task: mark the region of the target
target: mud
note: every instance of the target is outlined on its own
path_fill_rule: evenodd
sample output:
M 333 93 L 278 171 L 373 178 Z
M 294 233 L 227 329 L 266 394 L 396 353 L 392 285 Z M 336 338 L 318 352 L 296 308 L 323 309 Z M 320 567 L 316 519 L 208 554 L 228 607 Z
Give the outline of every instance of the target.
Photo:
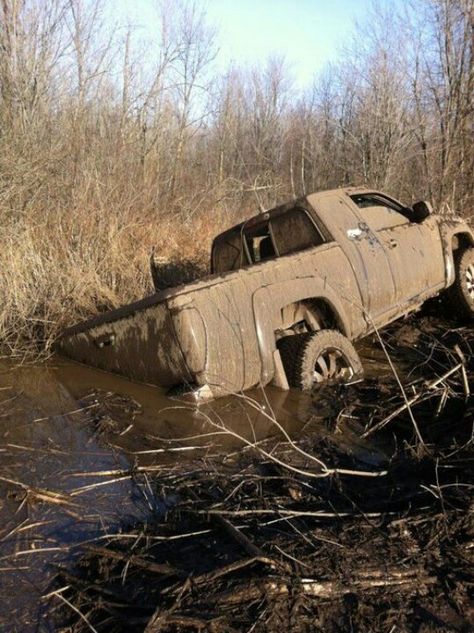
M 469 392 L 473 371 L 473 331 L 431 318 L 419 318 L 393 325 L 382 338 L 409 400 L 418 397 L 410 408 L 423 441 L 418 437 L 386 355 L 375 337 L 361 348 L 368 378 L 350 387 L 330 384 L 310 396 L 269 390 L 225 399 L 195 410 L 155 389 L 63 361 L 46 367 L 4 368 L 1 374 L 0 449 L 0 624 L 3 631 L 296 631 L 470 631 L 474 612 L 470 594 L 473 585 L 472 462 L 473 401 Z M 377 431 L 378 426 L 401 407 L 400 413 Z M 451 369 L 451 375 L 432 386 Z
M 120 531 L 124 522 L 143 520 L 167 509 L 150 495 L 146 487 L 128 475 L 104 478 L 92 474 L 118 471 L 126 473 L 148 465 L 184 463 L 193 457 L 214 454 L 242 446 L 239 439 L 207 427 L 202 417 L 187 409 L 183 409 L 178 401 L 167 398 L 160 389 L 132 382 L 113 375 L 55 358 L 49 365 L 17 367 L 5 361 L 0 365 L 0 631 L 51 631 L 51 604 L 43 599 L 53 587 L 58 564 L 70 564 L 84 542 L 100 542 L 107 535 Z M 222 400 L 213 406 L 213 415 L 224 421 L 227 427 L 250 439 L 262 439 L 272 433 L 272 424 L 260 411 L 235 398 Z M 289 432 L 296 433 L 304 426 L 310 403 L 309 398 L 301 394 L 283 392 L 266 389 L 264 407 L 272 407 Z M 262 401 L 262 393 L 254 392 L 247 395 Z

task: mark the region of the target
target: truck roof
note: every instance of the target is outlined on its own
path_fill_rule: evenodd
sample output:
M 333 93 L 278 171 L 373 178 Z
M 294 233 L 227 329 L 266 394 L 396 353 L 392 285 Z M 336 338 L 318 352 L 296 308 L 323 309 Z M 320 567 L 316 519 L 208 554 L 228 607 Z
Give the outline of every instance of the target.
M 259 213 L 233 226 L 216 236 L 215 240 L 222 238 L 230 233 L 244 228 L 248 228 L 263 221 L 279 215 L 295 207 L 301 206 L 304 207 L 309 205 L 313 207 L 317 204 L 318 198 L 334 193 L 345 193 L 348 195 L 355 195 L 365 193 L 374 193 L 374 190 L 363 187 L 353 187 L 344 187 L 316 192 L 298 198 L 268 210 Z

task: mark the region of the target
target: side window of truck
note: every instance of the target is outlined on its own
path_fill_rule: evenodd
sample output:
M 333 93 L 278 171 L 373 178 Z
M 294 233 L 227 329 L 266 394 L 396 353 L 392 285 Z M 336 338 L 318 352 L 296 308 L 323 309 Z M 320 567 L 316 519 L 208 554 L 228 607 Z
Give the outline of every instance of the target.
M 297 252 L 308 248 L 317 246 L 324 243 L 324 239 L 315 225 L 306 212 L 302 209 L 296 208 L 272 219 L 271 220 L 272 232 L 279 255 L 284 255 Z
M 225 272 L 238 269 L 248 264 L 247 257 L 243 247 L 242 237 L 240 232 L 233 232 L 217 240 L 214 245 L 212 255 L 212 268 L 214 272 Z
M 277 254 L 274 247 L 268 224 L 266 224 L 254 233 L 246 233 L 246 239 L 250 255 L 253 263 L 257 263 L 276 256 Z
M 351 196 L 352 201 L 358 206 L 360 214 L 372 230 L 377 231 L 407 224 L 410 224 L 410 220 L 402 213 L 403 207 L 381 196 L 365 194 Z

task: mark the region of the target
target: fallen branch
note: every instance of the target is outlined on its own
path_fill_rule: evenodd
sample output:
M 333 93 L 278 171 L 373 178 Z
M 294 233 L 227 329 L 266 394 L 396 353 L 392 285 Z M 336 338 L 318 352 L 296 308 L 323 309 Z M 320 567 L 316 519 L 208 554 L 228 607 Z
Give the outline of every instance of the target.
M 36 500 L 61 505 L 68 505 L 70 506 L 79 507 L 79 505 L 71 500 L 71 496 L 69 494 L 60 492 L 53 491 L 46 489 L 31 487 L 19 481 L 0 476 L 0 481 L 19 487 L 25 492 L 25 498 L 31 501 Z
M 258 547 L 250 541 L 250 539 L 237 528 L 227 519 L 220 515 L 214 515 L 215 519 L 224 530 L 246 551 L 249 556 L 260 558 L 264 558 L 265 556 L 264 552 Z
M 426 391 L 422 391 L 414 396 L 410 399 L 406 399 L 405 402 L 382 420 L 363 433 L 361 437 L 365 438 L 385 427 L 386 425 L 403 412 L 418 402 L 422 397 L 426 395 Z M 453 374 L 463 368 L 463 363 L 461 362 L 440 377 L 428 383 L 425 387 L 429 390 L 433 390 Z
M 332 599 L 351 593 L 374 590 L 384 587 L 397 587 L 401 590 L 406 589 L 411 589 L 415 586 L 420 588 L 436 582 L 438 578 L 424 574 L 420 575 L 409 572 L 404 576 L 401 572 L 387 573 L 384 578 L 376 575 L 363 579 L 354 579 L 352 583 L 344 585 L 339 580 L 320 581 L 308 578 L 303 578 L 295 583 L 288 581 L 275 581 L 251 582 L 224 593 L 214 598 L 215 603 L 221 605 L 233 605 L 260 599 L 270 596 L 284 596 L 297 591 L 307 596 L 324 599 Z

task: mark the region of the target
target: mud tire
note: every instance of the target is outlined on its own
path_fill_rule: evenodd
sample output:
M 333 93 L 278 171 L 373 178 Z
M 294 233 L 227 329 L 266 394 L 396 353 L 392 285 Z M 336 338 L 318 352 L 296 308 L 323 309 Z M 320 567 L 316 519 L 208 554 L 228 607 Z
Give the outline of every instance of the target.
M 346 382 L 363 373 L 363 368 L 358 354 L 351 342 L 337 330 L 324 329 L 316 332 L 300 334 L 284 337 L 278 341 L 278 347 L 289 385 L 302 390 L 309 390 L 316 384 L 328 381 L 341 381 Z M 333 369 L 332 376 L 328 370 L 326 377 L 319 364 L 321 358 L 332 358 Z M 328 363 L 324 361 L 323 365 L 330 369 Z M 343 369 L 344 365 L 348 367 L 345 375 Z
M 474 320 L 474 248 L 469 248 L 454 254 L 455 281 L 447 292 L 447 305 L 451 314 L 466 320 Z

